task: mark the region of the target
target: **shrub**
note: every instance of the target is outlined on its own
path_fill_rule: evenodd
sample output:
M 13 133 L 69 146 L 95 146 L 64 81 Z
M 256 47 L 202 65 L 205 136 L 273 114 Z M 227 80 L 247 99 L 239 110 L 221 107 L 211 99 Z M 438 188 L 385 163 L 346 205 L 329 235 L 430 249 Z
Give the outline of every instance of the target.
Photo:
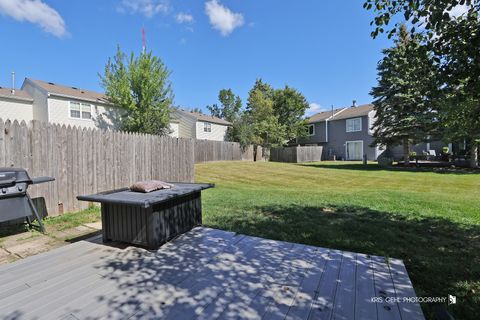
M 377 160 L 378 164 L 383 167 L 387 167 L 392 165 L 393 163 L 393 158 L 389 157 L 379 157 Z

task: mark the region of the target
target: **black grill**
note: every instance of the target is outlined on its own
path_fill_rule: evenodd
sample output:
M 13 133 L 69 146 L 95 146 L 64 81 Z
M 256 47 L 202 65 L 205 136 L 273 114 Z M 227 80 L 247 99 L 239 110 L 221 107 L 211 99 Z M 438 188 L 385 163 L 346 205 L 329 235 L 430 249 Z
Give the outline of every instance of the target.
M 26 219 L 30 226 L 33 219 L 37 219 L 39 223 L 41 231 L 46 232 L 40 216 L 36 208 L 27 192 L 29 185 L 43 183 L 56 180 L 54 178 L 48 177 L 30 178 L 26 170 L 18 168 L 0 168 L 0 222 L 10 221 L 22 218 Z

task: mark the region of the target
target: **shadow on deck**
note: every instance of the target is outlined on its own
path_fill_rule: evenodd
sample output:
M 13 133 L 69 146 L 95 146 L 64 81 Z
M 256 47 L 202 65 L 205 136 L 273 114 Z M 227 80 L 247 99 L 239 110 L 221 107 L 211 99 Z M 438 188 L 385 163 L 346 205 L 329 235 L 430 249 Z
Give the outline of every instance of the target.
M 462 225 L 446 219 L 430 217 L 420 217 L 409 219 L 402 215 L 355 206 L 343 206 L 329 205 L 322 207 L 297 205 L 281 206 L 258 206 L 255 211 L 265 218 L 252 220 L 247 217 L 237 217 L 224 221 L 220 221 L 214 226 L 244 234 L 337 249 L 403 259 L 418 296 L 439 296 L 456 295 L 461 302 L 454 305 L 421 304 L 428 318 L 433 318 L 436 310 L 445 308 L 459 319 L 468 319 L 477 313 L 476 309 L 480 302 L 480 268 L 480 225 Z

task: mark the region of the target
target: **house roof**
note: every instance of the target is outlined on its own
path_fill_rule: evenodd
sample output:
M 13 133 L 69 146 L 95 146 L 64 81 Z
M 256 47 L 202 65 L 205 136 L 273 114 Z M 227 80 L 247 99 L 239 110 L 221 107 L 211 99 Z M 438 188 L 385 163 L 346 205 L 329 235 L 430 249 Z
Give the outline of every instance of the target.
M 181 109 L 179 111 L 190 115 L 196 118 L 197 121 L 201 121 L 214 123 L 227 126 L 231 126 L 233 124 L 232 123 L 223 119 L 217 117 L 201 114 L 203 113 L 194 112 Z
M 344 109 L 345 108 L 337 108 L 339 109 L 335 109 L 332 111 L 328 111 L 320 112 L 316 114 L 313 115 L 307 119 L 308 123 L 313 123 L 323 121 L 333 116 L 331 115 L 334 114 L 335 114 Z
M 5 98 L 18 100 L 30 102 L 33 102 L 33 98 L 25 91 L 23 90 L 15 89 L 15 93 L 12 93 L 12 89 L 8 88 L 4 88 L 0 87 L 0 97 L 4 97 Z
M 51 82 L 48 82 L 40 80 L 28 79 L 27 79 L 35 84 L 45 90 L 52 95 L 58 96 L 78 99 L 92 102 L 108 104 L 110 103 L 107 97 L 104 93 L 101 93 L 93 91 L 70 86 L 62 85 Z
M 307 123 L 312 123 L 324 121 L 328 119 L 329 121 L 345 119 L 363 116 L 369 115 L 367 114 L 374 109 L 372 104 L 365 104 L 354 107 L 352 105 L 351 107 L 335 109 L 333 111 L 333 118 L 332 115 L 332 111 L 321 112 L 314 115 L 307 119 Z

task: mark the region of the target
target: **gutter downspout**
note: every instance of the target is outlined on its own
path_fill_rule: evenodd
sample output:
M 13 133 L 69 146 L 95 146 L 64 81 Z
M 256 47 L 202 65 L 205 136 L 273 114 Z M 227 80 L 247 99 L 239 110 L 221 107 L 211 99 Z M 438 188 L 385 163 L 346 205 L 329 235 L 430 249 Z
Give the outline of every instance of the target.
M 326 119 L 325 122 L 325 142 L 328 143 L 328 119 Z

